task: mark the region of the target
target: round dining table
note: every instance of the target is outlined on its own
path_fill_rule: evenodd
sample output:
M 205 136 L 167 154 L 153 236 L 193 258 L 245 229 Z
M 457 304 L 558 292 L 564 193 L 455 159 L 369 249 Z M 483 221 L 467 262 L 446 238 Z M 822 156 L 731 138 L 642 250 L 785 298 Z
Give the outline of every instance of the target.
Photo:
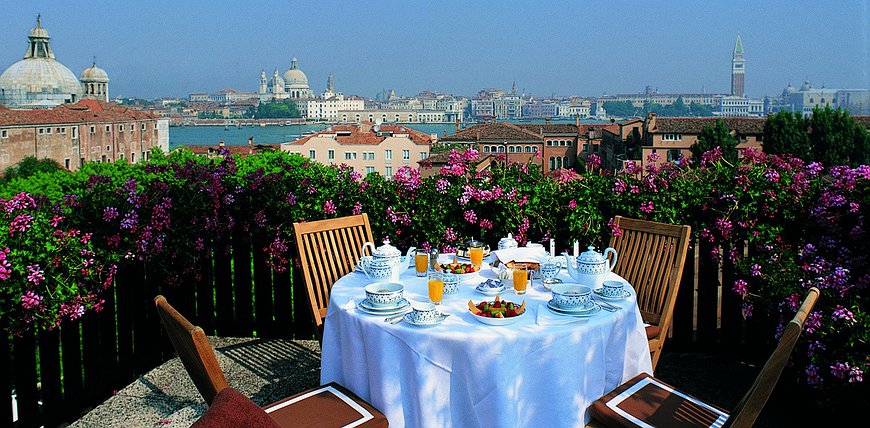
M 468 302 L 492 301 L 495 297 L 480 293 L 475 287 L 487 279 L 497 279 L 498 275 L 485 263 L 479 274 L 461 283 L 458 292 L 445 295 L 437 310 L 449 315 L 442 323 L 422 327 L 403 321 L 394 324 L 386 322 L 387 316 L 370 314 L 356 307 L 365 297 L 364 287 L 372 282 L 363 272 L 355 271 L 341 278 L 332 286 L 322 341 L 321 383 L 336 382 L 353 391 L 387 416 L 391 427 L 584 427 L 591 418 L 588 408 L 593 401 L 641 372 L 652 373 L 648 345 L 634 290 L 627 284 L 628 297 L 617 301 L 607 300 L 611 307 L 582 318 L 558 315 L 546 307 L 553 294 L 536 279 L 523 296 L 515 294 L 508 279 L 501 299 L 526 304 L 526 312 L 509 325 L 495 326 L 482 323 L 469 310 Z M 399 276 L 406 300 L 428 302 L 427 279 L 417 277 L 413 265 Z M 558 277 L 565 282 L 574 282 L 563 268 Z M 608 279 L 623 280 L 612 272 Z

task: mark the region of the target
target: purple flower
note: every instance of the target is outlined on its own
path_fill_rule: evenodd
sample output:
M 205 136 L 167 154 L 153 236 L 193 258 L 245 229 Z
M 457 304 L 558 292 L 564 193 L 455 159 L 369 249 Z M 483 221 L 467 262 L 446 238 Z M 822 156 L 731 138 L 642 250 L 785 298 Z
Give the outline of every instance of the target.
M 5 250 L 0 251 L 0 280 L 6 280 L 10 278 L 12 273 L 11 266 L 7 258 L 11 250 L 8 248 L 3 249 Z
M 845 379 L 851 370 L 851 368 L 848 362 L 842 363 L 844 362 L 837 362 L 830 366 L 831 374 L 835 377 L 841 379 Z
M 813 364 L 809 364 L 807 367 L 805 372 L 807 376 L 807 383 L 810 385 L 821 385 L 822 381 L 822 378 L 820 374 L 817 366 Z
M 435 189 L 438 193 L 445 194 L 446 194 L 450 183 L 446 180 L 442 178 L 441 178 L 436 181 L 435 188 Z
M 357 201 L 352 209 L 352 215 L 358 215 L 362 213 L 362 209 L 363 209 L 362 205 L 358 202 Z
M 37 286 L 41 281 L 45 279 L 44 276 L 44 272 L 37 263 L 34 265 L 28 265 L 27 268 L 29 272 L 27 277 L 27 281 Z
M 480 221 L 480 227 L 483 229 L 489 230 L 493 228 L 493 223 L 488 219 L 484 219 Z
M 744 318 L 748 318 L 752 316 L 754 307 L 753 306 L 751 302 L 745 301 L 741 304 L 741 309 L 742 315 Z
M 332 200 L 330 199 L 324 204 L 323 209 L 325 213 L 331 215 L 336 213 L 336 207 Z
M 477 217 L 476 213 L 472 210 L 468 210 L 464 211 L 463 216 L 466 221 L 470 223 L 476 223 L 477 221 Z
M 575 209 L 577 206 L 577 202 L 575 199 L 571 199 L 568 204 L 569 209 Z
M 31 290 L 28 290 L 25 294 L 21 296 L 21 304 L 24 309 L 32 309 L 40 305 L 43 299 L 43 297 L 35 293 Z
M 760 277 L 762 274 L 761 270 L 761 266 L 757 264 L 753 264 L 750 268 L 750 275 L 754 277 Z
M 745 296 L 748 292 L 748 286 L 747 282 L 741 279 L 739 279 L 734 282 L 732 289 L 735 293 L 741 296 Z
M 458 239 L 458 235 L 453 229 L 448 227 L 445 232 L 445 241 L 448 242 L 453 242 L 457 240 Z
M 135 230 L 138 225 L 138 214 L 134 211 L 132 211 L 127 213 L 121 223 L 120 227 L 123 229 L 128 229 Z
M 654 205 L 652 201 L 648 201 L 641 204 L 640 209 L 643 212 L 648 214 L 654 211 Z
M 295 195 L 291 193 L 287 193 L 287 194 L 285 197 L 285 202 L 287 202 L 287 204 L 291 206 L 296 204 L 296 197 Z
M 779 182 L 780 178 L 780 177 L 779 173 L 775 170 L 771 169 L 767 169 L 764 174 L 765 178 L 770 182 L 775 182 L 773 183 Z
M 113 220 L 118 217 L 119 214 L 117 208 L 110 206 L 103 209 L 103 217 L 104 221 L 109 222 Z
M 28 214 L 19 214 L 10 222 L 9 231 L 9 236 L 14 236 L 16 232 L 23 232 L 30 228 L 32 224 L 33 217 Z
M 832 320 L 843 320 L 850 324 L 855 324 L 856 320 L 853 313 L 848 309 L 841 305 L 837 305 L 832 315 Z
M 622 194 L 626 191 L 628 186 L 627 186 L 626 182 L 621 179 L 616 179 L 614 182 L 614 187 L 613 185 L 612 191 L 618 195 Z

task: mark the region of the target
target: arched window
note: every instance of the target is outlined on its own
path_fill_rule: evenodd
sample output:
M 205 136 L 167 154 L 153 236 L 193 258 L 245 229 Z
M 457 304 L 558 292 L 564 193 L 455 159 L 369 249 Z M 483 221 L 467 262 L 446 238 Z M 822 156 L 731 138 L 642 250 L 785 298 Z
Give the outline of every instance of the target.
M 498 152 L 500 153 L 504 153 L 505 151 L 505 147 L 503 146 L 498 146 Z
M 514 153 L 515 151 L 515 147 L 513 146 L 509 146 L 508 151 L 510 153 Z
M 561 157 L 557 157 L 556 160 L 556 167 L 557 169 L 562 168 L 562 159 Z
M 527 153 L 531 153 L 532 151 L 532 146 L 525 146 L 525 152 Z
M 550 171 L 555 170 L 555 159 L 554 157 L 550 157 L 549 160 L 549 169 L 552 170 Z
M 490 151 L 490 147 L 488 146 L 484 146 L 483 149 L 484 153 L 489 153 Z

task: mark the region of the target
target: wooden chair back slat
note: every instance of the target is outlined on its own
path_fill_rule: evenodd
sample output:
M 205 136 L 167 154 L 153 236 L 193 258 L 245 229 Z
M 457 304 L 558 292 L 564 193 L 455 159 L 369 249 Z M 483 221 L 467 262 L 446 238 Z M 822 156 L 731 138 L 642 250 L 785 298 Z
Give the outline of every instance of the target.
M 341 277 L 351 272 L 362 256 L 364 242 L 374 242 L 367 214 L 358 215 L 310 222 L 293 223 L 297 248 L 304 279 L 309 296 L 311 311 L 319 340 L 322 340 L 322 329 L 324 316 L 328 305 L 331 287 Z
M 173 307 L 168 302 L 161 294 L 154 299 L 162 323 L 182 363 L 195 385 L 207 404 L 211 404 L 216 394 L 229 385 L 217 361 L 216 356 L 202 329 L 193 325 Z
M 618 262 L 613 271 L 627 280 L 634 288 L 637 294 L 637 302 L 644 322 L 658 326 L 661 330 L 659 337 L 650 339 L 653 370 L 657 364 L 672 318 L 673 310 L 687 254 L 691 228 L 687 225 L 674 225 L 616 216 L 614 222 L 622 232 L 620 236 L 612 235 L 609 245 L 618 252 Z
M 748 391 L 734 409 L 723 427 L 742 428 L 752 427 L 775 387 L 801 333 L 805 322 L 819 296 L 819 288 L 811 287 L 802 304 L 793 318 L 786 326 L 779 342 L 773 353 L 764 366 Z

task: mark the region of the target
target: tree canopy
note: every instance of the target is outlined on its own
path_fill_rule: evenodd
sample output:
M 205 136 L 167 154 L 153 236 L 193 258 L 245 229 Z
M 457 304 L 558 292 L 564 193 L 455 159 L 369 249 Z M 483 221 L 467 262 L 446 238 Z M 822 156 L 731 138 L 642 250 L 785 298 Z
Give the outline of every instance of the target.
M 699 160 L 705 152 L 713 150 L 717 147 L 721 148 L 723 159 L 735 165 L 738 159 L 737 145 L 738 141 L 731 135 L 731 131 L 722 119 L 718 119 L 713 126 L 705 126 L 701 132 L 697 143 L 693 144 L 690 149 L 694 159 Z
M 258 119 L 265 118 L 299 118 L 301 115 L 298 110 L 295 103 L 288 99 L 283 100 L 263 103 L 259 104 L 256 109 L 253 109 L 254 118 Z M 252 108 L 248 110 L 251 112 Z

